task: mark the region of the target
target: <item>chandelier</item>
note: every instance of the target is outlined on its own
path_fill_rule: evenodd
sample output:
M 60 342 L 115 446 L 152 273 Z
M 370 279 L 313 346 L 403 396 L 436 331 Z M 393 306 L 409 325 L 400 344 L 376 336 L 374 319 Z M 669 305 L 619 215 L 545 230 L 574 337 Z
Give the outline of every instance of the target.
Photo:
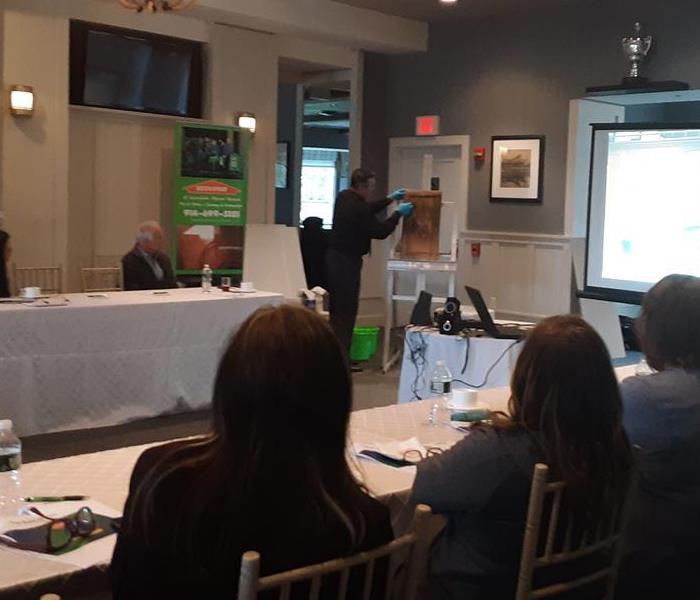
M 125 8 L 140 13 L 144 11 L 155 13 L 160 11 L 165 12 L 184 9 L 193 4 L 197 0 L 118 0 L 119 4 Z

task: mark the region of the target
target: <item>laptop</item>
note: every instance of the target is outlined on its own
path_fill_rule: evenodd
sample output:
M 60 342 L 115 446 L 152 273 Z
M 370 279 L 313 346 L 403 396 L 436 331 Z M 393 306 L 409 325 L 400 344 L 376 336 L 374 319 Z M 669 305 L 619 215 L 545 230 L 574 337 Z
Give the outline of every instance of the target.
M 506 325 L 497 325 L 493 320 L 490 313 L 488 311 L 487 306 L 480 291 L 468 286 L 464 286 L 469 296 L 470 300 L 477 312 L 481 321 L 481 328 L 489 335 L 494 338 L 501 339 L 523 339 L 532 328 L 528 326 Z

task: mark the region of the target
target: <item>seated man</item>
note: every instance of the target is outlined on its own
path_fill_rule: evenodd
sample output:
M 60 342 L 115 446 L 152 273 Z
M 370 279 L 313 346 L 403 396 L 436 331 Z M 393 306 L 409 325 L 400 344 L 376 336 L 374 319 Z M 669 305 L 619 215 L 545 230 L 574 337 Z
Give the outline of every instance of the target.
M 143 223 L 138 227 L 135 245 L 133 249 L 122 258 L 124 285 L 124 290 L 144 290 L 173 288 L 177 287 L 170 259 L 162 250 L 164 236 L 162 229 L 157 222 L 151 221 Z

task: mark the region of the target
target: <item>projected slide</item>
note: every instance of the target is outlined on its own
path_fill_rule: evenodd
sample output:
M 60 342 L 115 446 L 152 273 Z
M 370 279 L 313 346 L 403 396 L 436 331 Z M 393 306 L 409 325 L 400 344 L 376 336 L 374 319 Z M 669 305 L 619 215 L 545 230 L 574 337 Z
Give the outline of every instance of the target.
M 664 276 L 673 273 L 700 275 L 700 125 L 698 129 L 668 130 L 595 130 L 587 262 L 587 286 L 615 290 L 643 292 Z

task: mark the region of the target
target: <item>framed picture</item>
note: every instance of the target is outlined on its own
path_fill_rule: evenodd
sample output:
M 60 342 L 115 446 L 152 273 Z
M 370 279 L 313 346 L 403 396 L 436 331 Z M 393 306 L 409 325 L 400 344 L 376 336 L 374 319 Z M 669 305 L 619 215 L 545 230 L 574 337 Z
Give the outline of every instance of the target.
M 492 141 L 492 158 L 490 200 L 494 202 L 518 202 L 537 203 L 542 202 L 544 153 L 545 136 L 493 136 Z
M 289 158 L 289 142 L 278 142 L 277 145 L 276 161 L 275 166 L 275 176 L 276 188 L 281 189 L 286 189 L 289 184 L 289 179 L 288 174 L 289 170 L 289 166 L 288 162 Z

